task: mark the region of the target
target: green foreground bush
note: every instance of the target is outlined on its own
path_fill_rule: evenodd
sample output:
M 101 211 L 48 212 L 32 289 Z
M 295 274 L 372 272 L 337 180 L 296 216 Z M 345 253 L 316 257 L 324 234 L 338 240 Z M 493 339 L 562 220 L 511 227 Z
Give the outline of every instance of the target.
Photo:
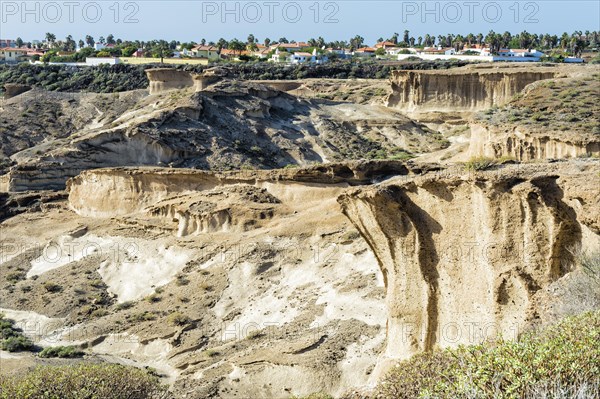
M 45 348 L 39 353 L 39 357 L 46 358 L 52 358 L 56 357 L 61 358 L 73 358 L 82 357 L 85 353 L 72 346 L 59 346 L 57 347 L 49 347 Z
M 139 369 L 112 364 L 82 364 L 67 366 L 47 366 L 39 367 L 24 376 L 8 377 L 0 377 L 0 399 L 31 399 L 35 398 L 54 399 L 150 399 L 169 398 L 167 388 L 159 383 L 159 379 Z
M 492 344 L 463 347 L 456 349 L 421 354 L 397 365 L 379 384 L 374 397 L 383 399 L 392 398 L 474 398 L 573 397 L 598 398 L 600 379 L 600 310 L 565 319 L 558 324 L 538 333 L 529 333 L 517 341 L 500 341 Z
M 10 319 L 5 318 L 4 314 L 0 313 L 0 349 L 11 352 L 25 351 L 32 350 L 34 347 L 33 342 L 23 335 L 22 331 L 14 325 L 14 321 Z

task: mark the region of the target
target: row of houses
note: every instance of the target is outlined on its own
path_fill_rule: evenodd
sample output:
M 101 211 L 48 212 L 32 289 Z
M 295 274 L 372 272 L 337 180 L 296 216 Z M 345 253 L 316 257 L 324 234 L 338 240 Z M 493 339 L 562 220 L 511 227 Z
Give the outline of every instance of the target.
M 252 57 L 275 63 L 300 64 L 305 63 L 326 63 L 333 55 L 342 59 L 355 57 L 364 58 L 379 56 L 387 58 L 395 57 L 400 61 L 414 56 L 427 60 L 450 59 L 454 58 L 472 61 L 540 61 L 544 53 L 535 49 L 501 49 L 493 54 L 487 46 L 477 44 L 466 46 L 460 51 L 453 47 L 438 47 L 410 48 L 400 47 L 395 43 L 388 41 L 381 41 L 370 47 L 362 47 L 354 50 L 342 48 L 341 49 L 327 48 L 318 49 L 312 48 L 312 52 L 305 51 L 312 47 L 306 42 L 280 43 L 272 45 L 254 44 L 243 50 L 221 49 L 213 45 L 198 45 L 190 49 L 186 48 L 179 48 L 173 52 L 172 58 L 178 59 L 187 58 L 199 60 L 214 61 L 221 59 L 238 59 L 243 56 Z M 0 61 L 11 62 L 16 62 L 35 55 L 43 55 L 45 51 L 25 48 L 16 48 L 16 41 L 7 39 L 0 39 Z M 113 48 L 116 45 L 96 42 L 93 47 L 97 51 Z M 140 58 L 145 58 L 144 49 L 139 49 L 133 53 L 131 57 Z M 564 62 L 584 62 L 581 58 L 567 57 Z
M 427 60 L 440 60 L 457 59 L 470 61 L 491 62 L 539 62 L 545 54 L 537 49 L 501 49 L 494 53 L 488 48 L 484 46 L 475 45 L 469 46 L 457 51 L 454 47 L 430 47 L 422 49 L 418 49 L 410 48 L 397 55 L 397 60 L 403 60 L 407 58 L 415 56 Z M 565 57 L 563 62 L 572 63 L 583 63 L 584 59 L 573 57 Z

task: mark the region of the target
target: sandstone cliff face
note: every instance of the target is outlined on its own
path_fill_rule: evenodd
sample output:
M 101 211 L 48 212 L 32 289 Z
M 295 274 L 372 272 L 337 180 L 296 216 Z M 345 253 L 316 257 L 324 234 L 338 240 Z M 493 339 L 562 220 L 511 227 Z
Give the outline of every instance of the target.
M 539 80 L 553 78 L 557 71 L 552 68 L 531 68 L 527 69 L 516 67 L 510 69 L 502 68 L 481 68 L 465 67 L 450 70 L 446 72 L 440 71 L 393 71 L 390 79 L 393 91 L 388 100 L 388 106 L 400 109 L 407 112 L 448 111 L 475 111 L 506 103 L 529 84 Z
M 399 161 L 356 161 L 348 163 L 336 163 L 300 169 L 225 172 L 219 173 L 187 169 L 147 168 L 110 168 L 85 171 L 68 181 L 67 185 L 70 207 L 80 215 L 88 217 L 108 217 L 124 215 L 142 211 L 151 205 L 155 207 L 147 211 L 158 215 L 171 216 L 179 212 L 185 212 L 183 203 L 177 204 L 173 201 L 160 202 L 169 198 L 211 190 L 221 186 L 240 184 L 266 187 L 278 197 L 289 201 L 312 202 L 326 194 L 330 196 L 351 185 L 369 184 L 388 177 L 426 171 L 430 167 L 409 164 Z
M 187 71 L 170 68 L 157 68 L 153 69 L 145 70 L 149 81 L 149 90 L 150 94 L 158 94 L 169 90 L 178 89 L 192 88 L 196 91 L 200 91 L 206 88 L 211 83 L 216 82 L 219 78 L 213 74 L 194 74 Z
M 600 140 L 592 135 L 573 134 L 568 137 L 547 132 L 546 134 L 529 132 L 525 129 L 517 127 L 510 129 L 498 129 L 491 126 L 485 126 L 477 124 L 472 124 L 468 153 L 469 157 L 477 157 L 481 156 L 495 158 L 510 157 L 520 161 L 527 161 L 541 159 L 550 159 L 573 158 L 583 156 L 600 155 Z
M 406 358 L 421 351 L 461 344 L 472 344 L 495 338 L 499 332 L 506 338 L 514 338 L 536 314 L 532 299 L 536 292 L 565 275 L 574 263 L 569 249 L 579 245 L 596 250 L 600 247 L 599 208 L 600 167 L 597 162 L 587 161 L 574 165 L 517 165 L 475 175 L 462 173 L 440 172 L 417 178 L 396 178 L 375 187 L 358 189 L 343 195 L 339 199 L 344 211 L 373 249 L 380 264 L 387 290 L 387 348 L 378 372 L 385 370 L 395 359 Z

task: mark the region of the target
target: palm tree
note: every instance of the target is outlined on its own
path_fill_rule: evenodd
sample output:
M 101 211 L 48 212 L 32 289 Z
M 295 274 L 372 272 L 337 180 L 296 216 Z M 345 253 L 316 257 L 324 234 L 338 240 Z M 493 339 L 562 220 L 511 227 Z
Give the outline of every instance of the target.
M 453 43 L 452 43 L 455 50 L 456 51 L 458 52 L 464 45 L 464 40 L 463 36 L 459 34 L 460 35 L 456 35 L 453 39 Z
M 469 46 L 470 47 L 474 41 L 475 40 L 475 36 L 471 33 L 469 33 L 466 38 L 467 42 Z
M 52 33 L 47 32 L 45 36 L 46 38 L 46 42 L 52 47 L 56 40 L 56 36 Z
M 364 42 L 364 38 L 362 36 L 358 35 L 357 34 L 354 38 L 350 39 L 350 46 L 354 49 L 356 49 L 361 48 Z
M 409 30 L 404 30 L 403 39 L 404 42 L 408 44 L 409 42 Z
M 502 36 L 502 46 L 505 47 L 509 47 L 509 43 L 511 42 L 512 38 L 511 32 L 505 31 Z
M 227 48 L 228 44 L 228 43 L 224 38 L 220 38 L 217 42 L 216 44 L 219 50 L 219 51 L 224 48 Z
M 81 49 L 85 46 L 85 42 L 84 41 L 80 39 L 78 42 L 79 49 Z
M 495 54 L 499 51 L 500 47 L 501 37 L 498 33 L 497 35 L 492 29 L 485 38 L 485 43 L 489 46 L 491 54 Z
M 249 34 L 247 38 L 247 42 L 248 44 L 252 44 L 255 43 L 256 40 L 254 35 L 253 34 Z
M 234 38 L 234 39 L 229 42 L 228 49 L 232 50 L 240 55 L 241 53 L 245 48 L 246 47 L 244 43 L 243 43 L 237 39 Z
M 442 35 L 438 35 L 438 46 L 442 46 L 445 40 L 445 37 Z

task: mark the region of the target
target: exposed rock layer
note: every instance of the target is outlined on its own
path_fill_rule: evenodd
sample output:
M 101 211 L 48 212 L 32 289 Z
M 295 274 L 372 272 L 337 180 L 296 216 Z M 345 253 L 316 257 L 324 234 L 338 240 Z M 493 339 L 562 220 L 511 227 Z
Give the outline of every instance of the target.
M 388 337 L 385 358 L 390 359 L 406 358 L 419 352 L 435 348 L 477 343 L 498 333 L 510 339 L 523 329 L 535 314 L 532 298 L 536 292 L 565 275 L 573 264 L 573 249 L 579 246 L 594 250 L 600 247 L 600 179 L 598 162 L 581 161 L 575 164 L 515 165 L 473 175 L 460 171 L 444 171 L 417 177 L 398 177 L 374 187 L 357 189 L 339 197 L 343 210 L 368 242 L 378 258 L 387 287 Z M 390 363 L 382 362 L 382 371 Z
M 172 68 L 157 68 L 153 69 L 145 70 L 149 81 L 149 88 L 150 94 L 158 94 L 170 90 L 177 89 L 194 88 L 194 91 L 200 91 L 206 88 L 211 83 L 216 82 L 219 78 L 212 73 L 202 74 L 194 74 L 188 71 L 174 69 Z
M 600 137 L 577 135 L 570 137 L 560 136 L 549 132 L 545 134 L 530 132 L 520 128 L 507 129 L 498 129 L 491 126 L 485 126 L 477 124 L 472 124 L 468 153 L 472 158 L 481 156 L 495 158 L 510 157 L 520 161 L 527 161 L 539 159 L 550 159 L 573 158 L 583 156 L 600 155 Z
M 558 71 L 554 68 L 496 68 L 466 67 L 449 70 L 445 72 L 439 71 L 411 71 L 401 70 L 392 72 L 391 80 L 393 92 L 388 99 L 388 106 L 398 108 L 408 112 L 445 111 L 449 112 L 456 111 L 475 111 L 506 103 L 529 84 L 539 80 L 553 78 Z

